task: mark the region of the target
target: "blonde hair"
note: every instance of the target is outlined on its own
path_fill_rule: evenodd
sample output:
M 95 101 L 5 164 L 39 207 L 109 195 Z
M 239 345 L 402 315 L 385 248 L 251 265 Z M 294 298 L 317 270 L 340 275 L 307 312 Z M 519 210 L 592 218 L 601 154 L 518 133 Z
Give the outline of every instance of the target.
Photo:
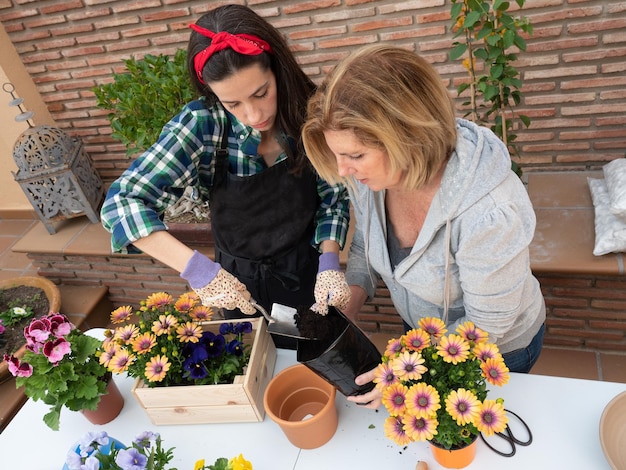
M 327 145 L 324 135 L 325 131 L 352 131 L 363 145 L 385 151 L 389 158 L 392 171 L 401 170 L 405 189 L 419 189 L 433 177 L 449 157 L 456 144 L 456 124 L 454 107 L 448 92 L 434 67 L 416 53 L 392 45 L 375 45 L 361 48 L 338 64 L 309 101 L 306 121 L 303 127 L 302 138 L 308 158 L 321 177 L 332 183 L 345 182 L 338 174 L 336 158 Z

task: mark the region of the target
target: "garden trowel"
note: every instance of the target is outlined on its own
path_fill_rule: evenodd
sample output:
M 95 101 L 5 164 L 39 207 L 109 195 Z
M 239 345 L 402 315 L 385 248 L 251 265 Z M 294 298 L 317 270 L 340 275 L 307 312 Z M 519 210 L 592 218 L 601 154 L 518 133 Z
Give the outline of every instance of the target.
M 293 316 L 297 313 L 297 309 L 288 306 L 275 303 L 272 305 L 271 316 L 268 317 L 263 311 L 261 306 L 260 310 L 268 320 L 268 331 L 271 333 L 298 339 L 309 340 L 313 340 L 318 339 L 307 336 L 303 336 L 300 332 Z M 254 306 L 258 309 L 258 304 Z

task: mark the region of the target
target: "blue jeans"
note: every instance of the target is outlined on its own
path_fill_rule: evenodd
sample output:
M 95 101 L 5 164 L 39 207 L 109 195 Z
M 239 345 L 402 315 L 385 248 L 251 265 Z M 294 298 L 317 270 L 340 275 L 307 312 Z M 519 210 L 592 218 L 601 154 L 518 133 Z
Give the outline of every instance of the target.
M 519 349 L 503 354 L 503 358 L 510 372 L 528 373 L 539 357 L 542 348 L 544 332 L 545 332 L 545 324 L 543 324 L 538 332 L 527 347 Z

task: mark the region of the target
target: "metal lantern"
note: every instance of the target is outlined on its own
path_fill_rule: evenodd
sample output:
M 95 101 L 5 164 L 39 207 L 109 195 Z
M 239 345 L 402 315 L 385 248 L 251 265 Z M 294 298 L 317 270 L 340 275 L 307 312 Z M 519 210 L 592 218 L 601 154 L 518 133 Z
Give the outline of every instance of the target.
M 102 180 L 94 168 L 91 158 L 85 151 L 81 142 L 60 129 L 49 125 L 33 126 L 31 126 L 19 136 L 14 146 L 13 157 L 18 168 L 17 173 L 13 172 L 14 178 L 20 185 L 50 234 L 55 234 L 54 221 L 86 215 L 92 223 L 99 223 L 99 206 L 104 196 L 104 188 Z

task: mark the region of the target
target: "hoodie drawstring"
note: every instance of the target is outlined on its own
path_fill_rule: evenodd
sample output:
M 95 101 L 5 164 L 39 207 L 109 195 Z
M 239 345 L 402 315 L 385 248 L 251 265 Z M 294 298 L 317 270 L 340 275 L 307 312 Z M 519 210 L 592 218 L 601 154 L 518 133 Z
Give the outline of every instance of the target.
M 451 232 L 450 219 L 446 219 L 445 245 L 446 249 L 445 256 L 445 268 L 444 289 L 443 308 L 444 308 L 442 321 L 447 325 L 448 321 L 449 300 L 450 296 L 450 256 L 451 246 L 450 248 Z

